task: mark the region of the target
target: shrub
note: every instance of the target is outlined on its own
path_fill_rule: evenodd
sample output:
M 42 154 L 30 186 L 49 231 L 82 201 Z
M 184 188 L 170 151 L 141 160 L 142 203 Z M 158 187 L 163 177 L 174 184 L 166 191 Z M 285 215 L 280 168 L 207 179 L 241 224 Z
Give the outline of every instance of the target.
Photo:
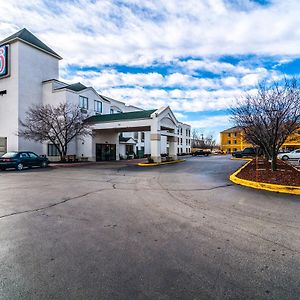
M 148 159 L 148 163 L 154 163 L 154 160 L 150 157 L 146 158 Z

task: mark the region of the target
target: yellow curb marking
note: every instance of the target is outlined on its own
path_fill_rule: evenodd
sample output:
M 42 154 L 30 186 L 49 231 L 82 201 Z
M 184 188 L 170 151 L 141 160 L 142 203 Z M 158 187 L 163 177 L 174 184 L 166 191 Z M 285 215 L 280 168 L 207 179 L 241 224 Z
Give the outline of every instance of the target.
M 300 195 L 300 186 L 291 186 L 274 184 L 252 181 L 239 178 L 236 176 L 253 160 L 250 160 L 244 165 L 231 175 L 230 175 L 229 179 L 233 182 L 240 185 L 257 189 L 260 189 L 274 192 L 292 194 L 296 195 Z
M 253 159 L 249 158 L 235 158 L 233 157 L 229 159 L 233 160 L 237 160 L 250 161 Z

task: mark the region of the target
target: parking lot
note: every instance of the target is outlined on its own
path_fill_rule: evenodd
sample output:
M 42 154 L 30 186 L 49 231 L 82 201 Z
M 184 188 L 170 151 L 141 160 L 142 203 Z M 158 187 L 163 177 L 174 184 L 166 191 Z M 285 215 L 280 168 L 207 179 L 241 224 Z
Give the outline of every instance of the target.
M 232 160 L 227 156 L 210 157 L 193 157 L 180 164 L 150 168 L 143 168 L 121 162 L 114 162 L 110 164 L 98 164 L 69 168 L 55 168 L 0 172 L 0 299 L 300 299 L 300 200 L 298 196 L 270 193 L 233 185 L 227 177 L 245 162 Z

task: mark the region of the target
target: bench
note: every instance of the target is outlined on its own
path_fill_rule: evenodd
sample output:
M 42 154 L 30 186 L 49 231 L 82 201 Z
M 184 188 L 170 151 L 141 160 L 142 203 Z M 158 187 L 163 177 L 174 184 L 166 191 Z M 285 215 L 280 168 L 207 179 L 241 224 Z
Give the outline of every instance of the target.
M 78 161 L 77 157 L 75 156 L 77 155 L 67 155 L 66 157 L 66 161 L 69 162 L 74 162 Z

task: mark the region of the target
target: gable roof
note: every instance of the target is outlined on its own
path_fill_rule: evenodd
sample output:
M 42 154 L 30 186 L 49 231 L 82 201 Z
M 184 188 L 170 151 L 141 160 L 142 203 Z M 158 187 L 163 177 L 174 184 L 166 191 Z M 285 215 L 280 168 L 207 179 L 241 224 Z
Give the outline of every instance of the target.
M 61 87 L 60 87 L 55 90 L 65 89 L 65 88 L 73 91 L 78 92 L 83 90 L 87 88 L 87 87 L 79 82 L 77 83 L 71 84 Z
M 221 133 L 225 133 L 238 132 L 242 131 L 242 128 L 238 126 L 233 126 L 235 127 L 232 127 L 228 129 L 221 131 Z
M 119 136 L 119 142 L 123 143 L 136 144 L 136 141 L 131 137 L 123 137 Z M 129 141 L 132 140 L 131 142 Z
M 127 120 L 142 119 L 149 119 L 151 118 L 151 114 L 155 112 L 157 110 L 153 109 L 155 110 L 147 110 L 130 112 L 111 114 L 99 115 L 95 115 L 88 118 L 84 121 L 91 123 L 99 123 L 110 122 Z
M 0 40 L 0 45 L 4 44 L 5 43 L 11 42 L 15 40 L 20 40 L 30 45 L 55 57 L 59 59 L 63 58 L 60 56 L 45 44 L 29 31 L 25 28 L 22 29 L 9 37 L 8 37 L 1 41 Z

